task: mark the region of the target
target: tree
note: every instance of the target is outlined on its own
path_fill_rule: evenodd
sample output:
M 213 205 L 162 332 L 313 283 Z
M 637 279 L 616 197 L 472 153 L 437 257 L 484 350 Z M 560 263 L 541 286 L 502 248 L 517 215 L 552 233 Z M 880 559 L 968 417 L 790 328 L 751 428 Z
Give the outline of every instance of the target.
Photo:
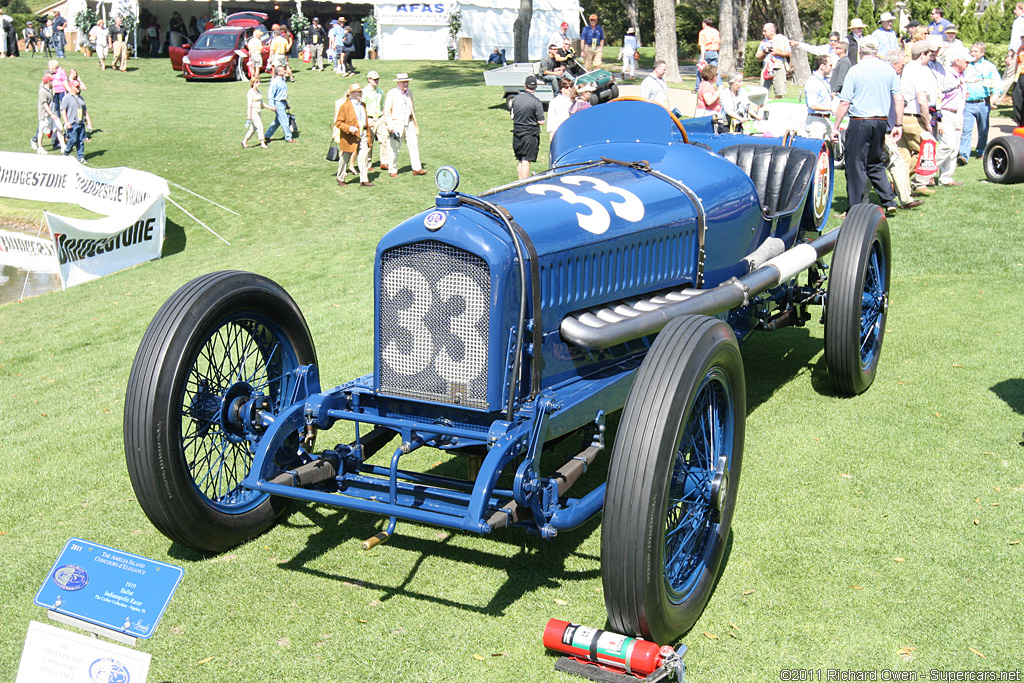
M 637 6 L 637 0 L 620 0 L 623 7 L 626 13 L 628 27 L 634 28 L 637 33 L 637 37 L 639 38 L 640 29 L 639 24 L 639 18 Z
M 804 37 L 797 0 L 782 0 L 782 11 L 784 19 L 784 32 L 789 39 L 804 43 Z M 790 61 L 793 66 L 795 78 L 798 83 L 804 83 L 810 78 L 811 72 L 808 64 L 806 52 L 799 48 L 792 48 Z
M 721 39 L 719 58 L 719 69 L 725 81 L 731 73 L 737 70 L 742 71 L 742 61 L 738 70 L 736 67 L 737 61 L 736 57 L 735 28 L 734 20 L 735 14 L 732 0 L 721 0 L 719 4 L 719 28 Z
M 518 14 L 513 24 L 514 54 L 514 58 L 515 62 L 529 62 L 529 37 L 533 11 L 533 0 L 520 0 L 520 4 Z
M 746 45 L 752 0 L 719 0 L 719 30 L 721 34 L 721 48 L 719 58 L 719 72 L 725 77 L 735 71 L 743 72 L 746 53 Z
M 675 4 L 674 0 L 654 0 L 655 38 L 655 60 L 663 60 L 666 64 L 665 80 L 672 82 L 677 82 L 681 81 L 678 67 Z
M 848 31 L 848 23 L 849 19 L 848 8 L 848 4 L 847 0 L 834 0 L 833 4 L 832 31 L 838 32 L 842 36 L 846 36 Z

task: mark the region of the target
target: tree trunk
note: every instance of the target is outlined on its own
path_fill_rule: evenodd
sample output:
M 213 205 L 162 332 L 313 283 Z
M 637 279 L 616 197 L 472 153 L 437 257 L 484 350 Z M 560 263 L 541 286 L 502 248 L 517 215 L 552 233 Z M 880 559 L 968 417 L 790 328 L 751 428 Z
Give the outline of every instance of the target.
M 748 39 L 750 14 L 751 12 L 752 0 L 739 0 L 742 4 L 742 8 L 740 14 L 740 21 L 738 29 L 737 40 L 739 47 L 738 61 L 739 65 L 739 71 L 742 73 L 745 67 L 746 43 Z
M 848 33 L 849 17 L 847 0 L 833 0 L 833 8 L 832 31 L 838 32 L 841 36 L 845 37 Z
M 655 40 L 655 59 L 664 61 L 666 65 L 665 81 L 676 82 L 681 81 L 677 60 L 678 44 L 675 17 L 675 0 L 654 0 Z
M 637 0 L 620 0 L 621 3 L 626 13 L 627 21 L 627 27 L 633 27 L 636 33 L 636 36 L 639 41 L 640 37 L 640 33 L 638 17 Z
M 785 35 L 791 40 L 804 42 L 804 38 L 797 4 L 797 0 L 782 0 L 782 10 L 784 21 Z M 800 84 L 804 83 L 810 78 L 811 72 L 809 67 L 806 53 L 801 49 L 792 47 L 790 61 L 793 67 L 796 82 Z
M 514 52 L 514 62 L 529 62 L 529 38 L 533 9 L 533 0 L 520 0 L 519 12 L 513 24 Z
M 719 68 L 724 82 L 728 79 L 729 75 L 735 71 L 742 71 L 742 62 L 737 68 L 735 35 L 736 31 L 734 20 L 735 16 L 733 0 L 719 0 L 719 28 L 721 39 L 719 59 Z

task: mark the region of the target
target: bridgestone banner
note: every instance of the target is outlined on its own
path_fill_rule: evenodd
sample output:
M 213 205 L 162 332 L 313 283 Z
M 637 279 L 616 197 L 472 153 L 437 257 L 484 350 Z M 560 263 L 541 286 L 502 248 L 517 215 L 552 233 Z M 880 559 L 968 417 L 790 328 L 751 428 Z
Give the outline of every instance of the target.
M 108 216 L 100 219 L 71 219 L 47 211 L 44 215 L 52 237 L 47 254 L 36 251 L 33 263 L 38 266 L 40 259 L 49 259 L 49 267 L 32 269 L 59 272 L 64 287 L 82 283 L 142 262 L 160 257 L 165 232 L 166 216 L 164 198 L 170 194 L 166 180 L 149 173 L 127 168 L 91 169 L 71 157 L 0 152 L 0 196 L 48 202 L 76 204 L 85 209 Z M 0 249 L 0 263 L 21 267 L 15 260 L 28 263 L 22 255 L 28 250 L 28 241 L 17 242 L 18 249 Z M 6 246 L 1 237 L 0 246 Z
M 51 239 L 38 237 L 14 232 L 0 230 L 0 265 L 8 265 L 29 272 L 58 272 L 57 252 Z

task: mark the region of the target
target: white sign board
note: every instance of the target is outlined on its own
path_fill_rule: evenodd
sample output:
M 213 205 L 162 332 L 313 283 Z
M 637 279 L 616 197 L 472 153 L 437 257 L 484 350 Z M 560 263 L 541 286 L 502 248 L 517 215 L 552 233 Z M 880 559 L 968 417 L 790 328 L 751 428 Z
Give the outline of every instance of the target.
M 145 683 L 148 674 L 151 658 L 149 654 L 37 622 L 31 621 L 29 626 L 15 683 Z
M 417 3 L 377 4 L 374 9 L 379 25 L 423 26 L 427 25 L 436 26 L 448 26 L 454 2 Z

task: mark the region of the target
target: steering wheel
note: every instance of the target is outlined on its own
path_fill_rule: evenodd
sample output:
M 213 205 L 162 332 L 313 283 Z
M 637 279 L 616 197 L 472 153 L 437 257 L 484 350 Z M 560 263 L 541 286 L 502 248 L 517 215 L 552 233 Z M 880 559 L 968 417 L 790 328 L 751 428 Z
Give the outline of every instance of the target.
M 689 143 L 688 135 L 683 125 L 679 119 L 667 106 L 657 102 L 654 102 L 645 98 L 637 96 L 621 96 L 609 101 L 610 102 L 625 101 L 639 101 L 646 102 L 660 106 L 666 111 L 681 133 L 684 143 Z

